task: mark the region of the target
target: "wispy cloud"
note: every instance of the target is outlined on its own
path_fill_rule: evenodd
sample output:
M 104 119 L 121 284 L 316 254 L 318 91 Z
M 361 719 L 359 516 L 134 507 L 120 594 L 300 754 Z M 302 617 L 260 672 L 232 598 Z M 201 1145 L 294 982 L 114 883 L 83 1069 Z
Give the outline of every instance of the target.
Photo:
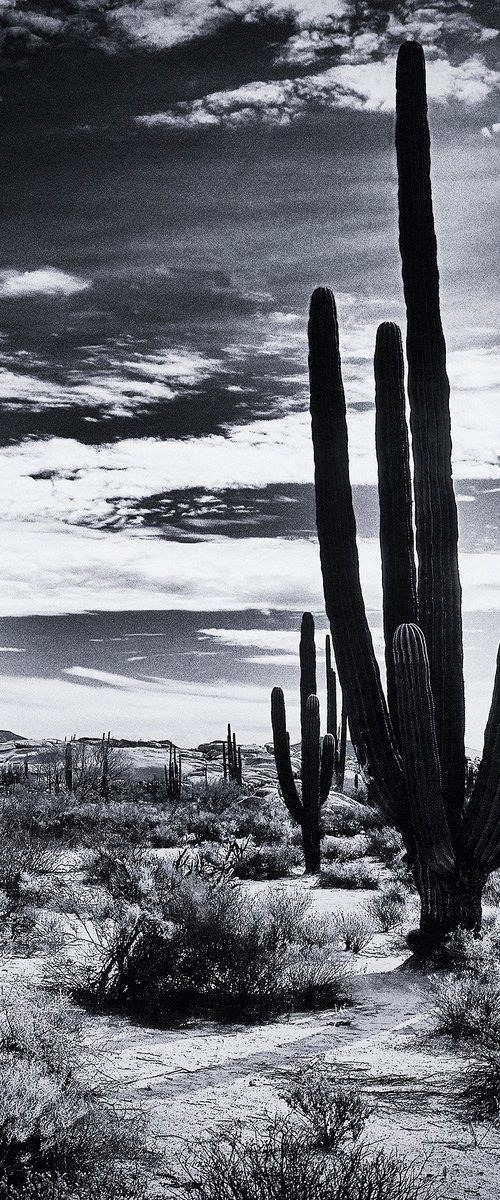
M 170 610 L 238 612 L 249 609 L 303 610 L 322 611 L 323 603 L 318 547 L 315 540 L 302 538 L 216 538 L 193 542 L 174 542 L 161 538 L 90 530 L 82 531 L 60 526 L 5 521 L 2 525 L 2 574 L 0 582 L 0 615 L 76 613 L 82 611 Z M 500 611 L 500 557 L 499 553 L 461 554 L 461 571 L 465 611 Z M 381 597 L 379 549 L 376 539 L 358 539 L 364 596 L 369 609 L 379 610 Z
M 224 489 L 264 488 L 270 485 L 313 483 L 313 461 L 305 377 L 297 383 L 304 405 L 273 419 L 262 419 L 227 425 L 224 432 L 186 438 L 132 438 L 101 445 L 85 445 L 71 438 L 47 438 L 4 447 L 0 452 L 0 510 L 11 519 L 57 521 L 89 525 L 142 525 L 141 504 L 150 497 L 199 488 L 211 499 Z M 455 479 L 500 479 L 500 416 L 496 399 L 500 385 L 500 347 L 495 344 L 452 351 L 448 359 L 452 389 L 453 460 Z M 375 451 L 371 335 L 358 345 L 354 329 L 346 338 L 345 372 L 347 396 L 355 399 L 348 418 L 351 479 L 354 485 L 377 483 Z M 211 363 L 200 358 L 173 364 L 178 373 L 211 371 Z M 33 402 L 45 386 L 30 377 L 20 377 L 27 396 Z M 88 384 L 79 394 L 103 398 L 96 384 L 94 394 Z M 165 385 L 160 381 L 150 381 L 159 397 Z M 11 383 L 6 375 L 4 382 L 7 395 Z M 61 389 L 60 402 L 67 398 L 67 390 Z M 116 389 L 108 402 L 117 404 Z M 351 359 L 350 349 L 359 351 Z
M 215 126 L 237 127 L 250 122 L 263 121 L 269 124 L 286 125 L 318 108 L 344 108 L 372 112 L 392 112 L 394 108 L 394 84 L 395 58 L 391 55 L 389 59 L 352 64 L 342 64 L 317 73 L 278 81 L 256 81 L 232 90 L 215 92 L 190 102 L 180 102 L 167 111 L 139 115 L 135 119 L 137 125 L 149 128 L 185 129 Z M 458 65 L 453 65 L 445 58 L 433 59 L 427 65 L 427 87 L 429 99 L 441 103 L 454 100 L 472 107 L 500 88 L 500 72 L 489 68 L 480 54 L 476 54 Z
M 29 271 L 5 270 L 0 272 L 0 297 L 7 297 L 11 299 L 42 295 L 47 296 L 70 296 L 87 289 L 91 286 L 91 282 L 80 277 L 51 267 L 45 267 Z
M 110 673 L 84 673 L 76 668 L 63 678 L 2 676 L 2 710 L 10 726 L 29 736 L 62 738 L 73 733 L 98 736 L 111 725 L 113 736 L 134 739 L 162 739 L 169 737 L 181 746 L 192 745 L 221 737 L 230 719 L 245 741 L 262 742 L 271 738 L 269 711 L 269 688 L 257 684 L 185 682 L 167 678 L 158 681 L 128 678 Z M 298 705 L 292 695 L 286 712 L 294 730 L 298 726 Z
M 220 360 L 187 348 L 180 348 L 142 355 L 138 352 L 121 359 L 107 347 L 100 357 L 108 362 L 97 370 L 89 363 L 83 380 L 78 377 L 84 375 L 84 361 L 78 370 L 68 371 L 66 383 L 47 377 L 47 370 L 37 375 L 25 368 L 38 365 L 27 352 L 22 357 L 10 355 L 5 350 L 0 357 L 11 364 L 0 368 L 0 403 L 3 407 L 12 404 L 39 411 L 59 407 L 89 407 L 104 410 L 109 417 L 135 415 L 142 408 L 174 399 L 181 388 L 197 386 L 223 367 Z M 24 366 L 24 370 L 18 370 L 18 364 Z

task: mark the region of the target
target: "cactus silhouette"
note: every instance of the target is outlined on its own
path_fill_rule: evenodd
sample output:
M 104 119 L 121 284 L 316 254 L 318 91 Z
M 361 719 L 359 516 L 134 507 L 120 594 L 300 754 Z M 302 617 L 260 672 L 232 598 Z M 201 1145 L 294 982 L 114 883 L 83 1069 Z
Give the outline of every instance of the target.
M 275 686 L 271 695 L 271 715 L 275 757 L 278 779 L 284 802 L 292 818 L 301 826 L 306 874 L 319 872 L 321 857 L 321 808 L 328 796 L 331 786 L 335 761 L 335 736 L 328 731 L 321 743 L 320 732 L 320 709 L 316 691 L 316 653 L 314 635 L 314 621 L 311 613 L 303 613 L 299 651 L 301 672 L 300 677 L 301 759 L 301 791 L 300 795 L 293 774 L 290 753 L 290 741 L 286 726 L 286 716 L 284 696 L 281 688 Z
M 375 351 L 376 444 L 378 466 L 387 700 L 384 696 L 361 591 L 349 469 L 346 414 L 335 303 L 331 290 L 319 287 L 312 295 L 309 325 L 309 361 L 317 523 L 325 601 L 339 677 L 346 703 L 352 741 L 373 795 L 404 838 L 421 901 L 420 931 L 411 944 L 426 953 L 458 926 L 478 930 L 481 923 L 481 895 L 488 873 L 500 865 L 500 653 L 481 763 L 467 806 L 464 737 L 465 718 L 457 511 L 452 482 L 450 416 L 445 344 L 440 315 L 437 252 L 432 206 L 424 54 L 418 42 L 406 42 L 399 49 L 396 76 L 396 142 L 399 188 L 399 239 L 407 317 L 408 388 L 413 461 L 413 488 L 406 421 L 401 334 L 391 322 L 379 326 Z M 416 532 L 417 572 L 413 534 L 413 506 Z

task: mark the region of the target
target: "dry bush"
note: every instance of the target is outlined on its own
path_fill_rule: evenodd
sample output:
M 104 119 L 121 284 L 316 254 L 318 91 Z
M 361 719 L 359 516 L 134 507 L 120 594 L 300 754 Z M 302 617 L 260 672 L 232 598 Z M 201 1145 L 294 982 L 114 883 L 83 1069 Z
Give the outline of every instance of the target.
M 141 1122 L 112 1107 L 95 1085 L 95 1063 L 89 1063 L 89 1052 L 81 1043 L 81 1021 L 75 1011 L 60 998 L 33 991 L 24 995 L 3 995 L 0 1006 L 0 1066 L 2 1077 L 0 1097 L 0 1197 L 63 1197 L 78 1195 L 76 1186 L 81 1184 L 83 1196 L 99 1196 L 111 1200 L 117 1195 L 137 1198 L 147 1193 L 127 1184 L 129 1173 L 136 1176 L 144 1135 Z M 113 1191 L 108 1186 L 110 1161 L 115 1161 Z M 53 1182 L 54 1192 L 49 1191 L 49 1181 Z
M 424 1180 L 422 1171 L 396 1156 L 380 1151 L 374 1153 L 360 1146 L 343 1146 L 335 1153 L 319 1152 L 310 1133 L 291 1118 L 276 1118 L 263 1132 L 255 1127 L 243 1128 L 239 1123 L 224 1131 L 218 1131 L 199 1149 L 196 1162 L 183 1162 L 183 1175 L 178 1182 L 177 1194 L 182 1198 L 195 1197 L 199 1200 L 428 1200 L 433 1193 L 431 1184 Z
M 284 1096 L 291 1108 L 303 1114 L 312 1130 L 316 1143 L 324 1149 L 337 1151 L 347 1143 L 354 1144 L 360 1137 L 370 1113 L 370 1109 L 363 1099 L 358 1089 L 341 1085 L 338 1080 L 335 1067 L 321 1062 L 313 1062 L 302 1068 L 295 1076 Z
M 407 909 L 407 894 L 405 889 L 396 883 L 390 883 L 380 889 L 377 895 L 373 897 L 364 905 L 364 909 L 369 919 L 375 927 L 382 932 L 387 933 L 393 930 L 402 923 Z
M 370 864 L 359 860 L 352 863 L 330 864 L 322 868 L 317 887 L 355 890 L 376 890 L 379 885 L 379 872 Z
M 438 1031 L 459 1038 L 466 1038 L 485 1043 L 492 1038 L 500 1040 L 500 974 L 497 967 L 492 965 L 479 972 L 470 968 L 433 979 L 434 1009 Z
M 374 924 L 364 913 L 346 912 L 340 912 L 335 919 L 337 937 L 344 950 L 359 954 L 370 942 L 374 933 Z
M 158 863 L 153 878 L 154 891 L 136 904 L 116 903 L 113 915 L 88 922 L 87 952 L 71 965 L 59 966 L 58 980 L 62 969 L 76 996 L 137 1011 L 160 1024 L 169 1020 L 173 1011 L 254 1016 L 263 1012 L 317 1004 L 338 1005 L 346 999 L 345 972 L 334 944 L 325 941 L 325 926 L 319 921 L 316 939 L 305 893 L 274 893 L 251 897 L 238 884 L 228 879 L 205 878 L 194 873 L 187 875 L 170 864 Z
M 389 826 L 385 826 L 381 828 L 374 828 L 367 831 L 366 838 L 367 843 L 366 852 L 374 857 L 379 859 L 383 864 L 389 867 L 393 865 L 395 861 L 402 857 L 405 852 L 404 844 L 401 836 L 397 830 Z

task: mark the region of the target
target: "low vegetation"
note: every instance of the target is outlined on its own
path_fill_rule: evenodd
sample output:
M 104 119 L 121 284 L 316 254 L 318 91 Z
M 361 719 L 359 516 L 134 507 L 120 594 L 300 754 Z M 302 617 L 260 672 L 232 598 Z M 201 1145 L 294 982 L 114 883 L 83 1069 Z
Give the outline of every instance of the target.
M 217 1130 L 200 1148 L 195 1161 L 185 1160 L 177 1189 L 180 1199 L 194 1196 L 201 1200 L 428 1200 L 433 1194 L 432 1186 L 424 1179 L 422 1171 L 397 1156 L 369 1147 L 360 1139 L 369 1114 L 361 1095 L 354 1089 L 342 1089 L 335 1085 L 330 1072 L 316 1066 L 301 1073 L 291 1085 L 287 1097 L 292 1112 L 269 1121 L 266 1126 L 236 1124 L 224 1130 Z
M 95 1081 L 96 1066 L 80 1039 L 80 1022 L 76 1010 L 60 997 L 49 998 L 33 989 L 29 994 L 3 995 L 0 1000 L 0 1068 L 2 1079 L 0 1098 L 0 1200 L 70 1200 L 71 1196 L 83 1200 L 143 1200 L 147 1196 L 146 1171 L 149 1157 L 144 1148 L 144 1129 L 141 1120 L 113 1107 Z

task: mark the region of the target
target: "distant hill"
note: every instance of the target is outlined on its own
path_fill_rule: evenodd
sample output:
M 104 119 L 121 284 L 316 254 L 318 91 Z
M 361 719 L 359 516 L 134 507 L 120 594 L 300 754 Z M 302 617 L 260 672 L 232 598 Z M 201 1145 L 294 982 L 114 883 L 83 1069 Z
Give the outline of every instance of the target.
M 13 741 L 18 742 L 26 740 L 23 736 L 12 732 L 7 730 L 0 730 L 0 743 Z

